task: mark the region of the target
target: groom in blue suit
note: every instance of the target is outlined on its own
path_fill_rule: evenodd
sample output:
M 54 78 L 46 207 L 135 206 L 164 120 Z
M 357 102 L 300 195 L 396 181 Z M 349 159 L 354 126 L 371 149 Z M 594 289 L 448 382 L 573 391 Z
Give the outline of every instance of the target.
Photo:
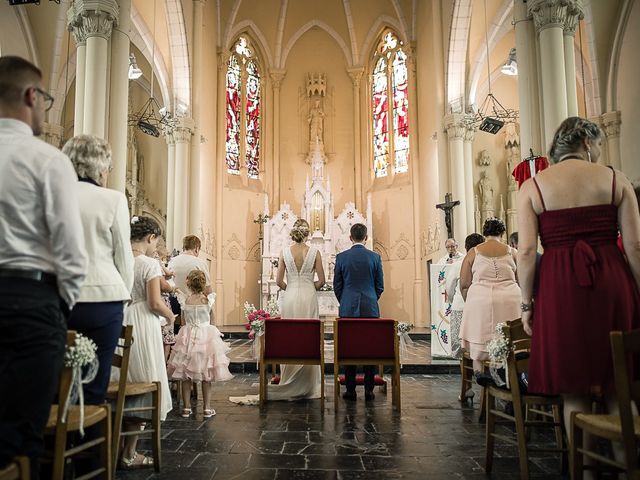
M 378 301 L 384 289 L 383 273 L 380 255 L 366 248 L 365 243 L 367 239 L 367 228 L 364 224 L 356 223 L 350 228 L 350 240 L 354 243 L 351 248 L 337 255 L 335 266 L 335 274 L 333 284 L 335 294 L 339 303 L 339 316 L 343 318 L 347 317 L 356 318 L 376 318 L 380 317 Z M 357 398 L 355 390 L 356 384 L 356 366 L 345 366 L 345 374 L 346 392 L 342 397 L 348 400 L 353 400 Z M 373 392 L 374 382 L 375 366 L 363 366 L 364 372 L 365 400 L 374 400 Z

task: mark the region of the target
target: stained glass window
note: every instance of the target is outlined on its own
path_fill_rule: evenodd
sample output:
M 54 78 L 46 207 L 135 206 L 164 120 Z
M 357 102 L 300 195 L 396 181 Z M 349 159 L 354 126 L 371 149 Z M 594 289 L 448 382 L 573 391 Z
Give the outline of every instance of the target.
M 226 164 L 228 173 L 240 175 L 240 166 L 239 162 L 240 154 L 240 104 L 241 80 L 240 69 L 236 57 L 232 56 L 229 61 L 226 79 Z
M 379 43 L 374 56 L 374 68 L 372 78 L 372 103 L 374 172 L 376 177 L 384 177 L 390 173 L 390 152 L 393 152 L 393 173 L 407 173 L 409 166 L 408 78 L 408 70 L 406 64 L 407 57 L 403 49 L 403 42 L 399 40 L 397 36 L 390 32 L 386 32 Z
M 232 49 L 228 64 L 226 80 L 226 164 L 228 173 L 240 175 L 241 158 L 244 158 L 244 166 L 247 170 L 247 177 L 254 179 L 259 178 L 260 164 L 260 132 L 261 110 L 261 79 L 257 61 L 250 43 L 245 37 L 239 37 Z
M 246 142 L 246 149 L 245 154 L 247 171 L 250 178 L 258 178 L 259 174 L 259 166 L 260 152 L 259 148 L 260 120 L 260 79 L 257 68 L 254 62 L 250 62 L 247 66 L 247 71 L 248 75 L 247 80 L 246 113 L 246 130 L 245 134 Z

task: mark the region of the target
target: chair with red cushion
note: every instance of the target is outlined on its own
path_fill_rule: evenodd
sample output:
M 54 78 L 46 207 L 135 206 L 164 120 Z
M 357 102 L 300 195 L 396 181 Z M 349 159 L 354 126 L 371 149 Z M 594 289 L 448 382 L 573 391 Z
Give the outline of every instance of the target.
M 324 323 L 317 319 L 294 319 L 270 318 L 265 321 L 265 332 L 260 338 L 261 349 L 259 370 L 260 378 L 259 403 L 262 408 L 267 400 L 267 364 L 319 365 L 322 377 L 324 377 Z M 321 383 L 321 409 L 324 413 L 324 379 Z
M 392 319 L 370 318 L 337 318 L 334 323 L 334 394 L 335 410 L 338 408 L 340 389 L 340 380 L 339 371 L 341 365 L 393 365 L 392 384 L 392 406 L 399 412 L 401 408 L 400 383 L 399 338 L 397 334 L 397 321 Z

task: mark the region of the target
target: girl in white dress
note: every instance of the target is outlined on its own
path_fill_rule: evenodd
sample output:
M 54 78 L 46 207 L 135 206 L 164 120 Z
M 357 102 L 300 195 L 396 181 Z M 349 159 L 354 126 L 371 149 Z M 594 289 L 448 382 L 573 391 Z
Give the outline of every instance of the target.
M 214 324 L 214 314 L 213 307 L 215 300 L 215 294 L 205 295 L 204 293 L 207 283 L 204 271 L 194 270 L 188 274 L 186 281 L 187 286 L 192 293 L 190 296 L 181 299 L 182 314 L 186 324 L 180 329 L 167 366 L 169 375 L 173 380 L 182 380 L 182 395 L 184 406 L 180 416 L 187 418 L 191 415 L 191 392 L 192 382 L 202 382 L 203 400 L 203 418 L 209 418 L 215 415 L 215 410 L 210 408 L 211 386 L 212 381 L 225 381 L 234 377 L 229 371 L 229 359 L 227 355 L 231 348 L 222 339 L 222 334 Z
M 305 244 L 310 232 L 308 223 L 304 219 L 300 219 L 295 222 L 290 234 L 294 244 L 284 249 L 280 256 L 276 283 L 282 290 L 281 317 L 287 319 L 319 319 L 317 291 L 325 284 L 325 277 L 320 252 L 314 247 Z M 313 399 L 320 398 L 323 375 L 319 366 L 309 365 L 282 365 L 280 382 L 276 385 L 268 384 L 268 401 L 277 400 L 292 401 L 302 399 Z M 258 400 L 258 395 L 249 395 L 244 397 L 229 397 L 230 402 L 244 404 L 256 404 Z M 286 273 L 287 282 L 283 281 Z M 317 273 L 318 280 L 314 281 Z
M 168 412 L 172 409 L 172 404 L 165 364 L 161 328 L 163 324 L 173 325 L 174 315 L 161 298 L 160 279 L 163 274 L 159 264 L 152 256 L 156 249 L 160 231 L 159 225 L 152 218 L 139 216 L 131 219 L 131 244 L 134 257 L 134 282 L 131 294 L 132 298 L 131 304 L 125 309 L 124 325 L 132 325 L 134 342 L 131 347 L 128 375 L 128 382 L 143 383 L 159 381 L 161 385 L 160 419 L 165 420 Z M 126 436 L 120 464 L 124 468 L 133 468 L 144 465 L 153 466 L 153 458 L 137 454 L 136 449 L 138 435 Z M 141 419 L 150 419 L 150 412 L 136 412 L 136 419 L 129 419 L 124 426 L 125 431 L 141 430 Z M 126 398 L 126 407 L 151 406 L 151 396 L 150 394 Z

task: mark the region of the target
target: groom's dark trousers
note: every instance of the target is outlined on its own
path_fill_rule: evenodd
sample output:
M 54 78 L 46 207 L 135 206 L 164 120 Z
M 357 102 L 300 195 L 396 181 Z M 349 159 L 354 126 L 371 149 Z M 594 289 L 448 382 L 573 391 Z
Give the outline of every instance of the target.
M 340 304 L 339 313 L 340 318 L 380 318 L 378 300 L 384 289 L 383 273 L 381 259 L 379 255 L 360 244 L 354 244 L 352 248 L 337 255 L 335 264 L 334 291 Z M 356 385 L 356 366 L 345 366 L 345 384 L 348 392 L 354 392 Z M 372 392 L 374 385 L 375 366 L 364 366 L 365 382 L 365 392 Z

